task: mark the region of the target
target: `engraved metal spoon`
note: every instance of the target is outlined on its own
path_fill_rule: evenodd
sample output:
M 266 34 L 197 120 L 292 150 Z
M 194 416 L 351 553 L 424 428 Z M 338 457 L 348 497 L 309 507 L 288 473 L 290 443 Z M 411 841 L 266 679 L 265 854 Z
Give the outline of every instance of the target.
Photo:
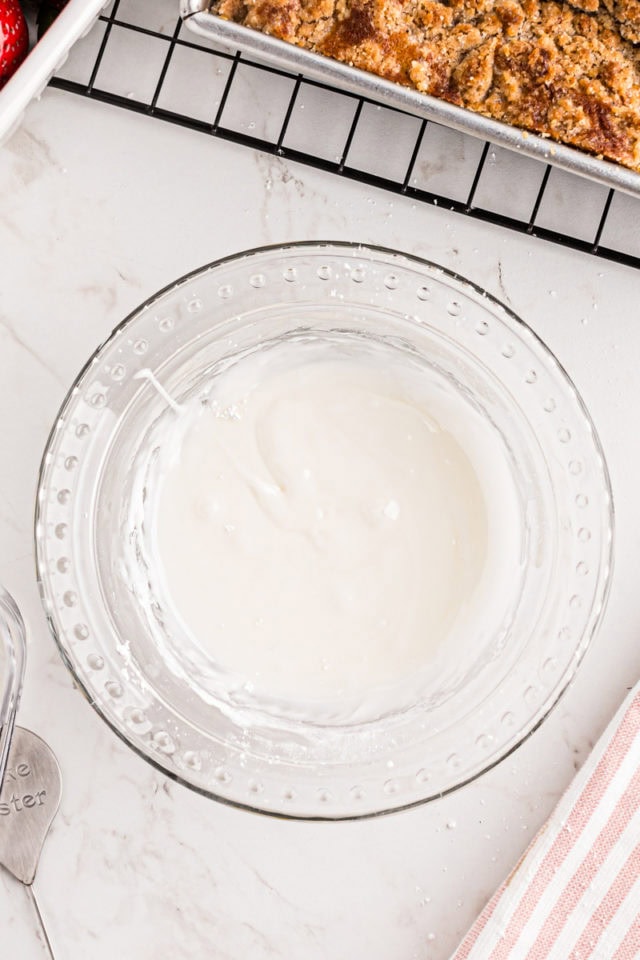
M 54 754 L 44 741 L 34 733 L 15 724 L 24 671 L 26 629 L 18 608 L 10 595 L 0 586 L 0 864 L 24 885 L 32 904 L 51 960 L 55 960 L 51 944 L 35 894 L 32 887 L 44 841 L 58 809 L 61 795 L 61 773 Z

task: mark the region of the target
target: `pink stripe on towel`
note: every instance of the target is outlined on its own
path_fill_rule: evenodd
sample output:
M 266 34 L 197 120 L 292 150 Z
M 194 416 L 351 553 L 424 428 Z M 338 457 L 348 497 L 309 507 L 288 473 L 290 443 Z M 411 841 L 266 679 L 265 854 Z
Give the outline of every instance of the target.
M 584 960 L 626 960 L 640 957 L 640 903 L 630 903 L 640 877 L 640 737 L 640 688 L 635 688 L 515 870 L 490 901 L 453 956 L 452 960 Z

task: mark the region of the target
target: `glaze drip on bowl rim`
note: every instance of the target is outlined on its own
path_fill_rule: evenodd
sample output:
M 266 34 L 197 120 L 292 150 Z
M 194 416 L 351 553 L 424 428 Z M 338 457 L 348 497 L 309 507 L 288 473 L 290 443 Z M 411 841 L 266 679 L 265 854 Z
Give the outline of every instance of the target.
M 602 613 L 610 577 L 613 517 L 608 473 L 594 427 L 575 388 L 555 359 L 526 325 L 482 290 L 435 265 L 391 251 L 339 243 L 309 243 L 252 251 L 211 264 L 159 293 L 127 318 L 87 364 L 62 407 L 43 458 L 36 517 L 37 562 L 43 600 L 56 641 L 85 694 L 115 731 L 147 760 L 202 793 L 237 805 L 281 816 L 335 819 L 373 815 L 419 803 L 460 786 L 505 757 L 541 722 L 572 678 Z M 456 388 L 501 437 L 521 484 L 526 555 L 521 593 L 501 634 L 494 636 L 460 692 L 377 721 L 342 726 L 248 719 L 246 712 L 231 719 L 160 660 L 146 617 L 163 618 L 163 611 L 150 603 L 144 614 L 126 589 L 119 507 L 131 494 L 130 465 L 142 438 L 168 406 L 161 393 L 139 372 L 147 369 L 175 400 L 194 392 L 223 362 L 281 336 L 335 335 L 363 337 L 419 358 Z

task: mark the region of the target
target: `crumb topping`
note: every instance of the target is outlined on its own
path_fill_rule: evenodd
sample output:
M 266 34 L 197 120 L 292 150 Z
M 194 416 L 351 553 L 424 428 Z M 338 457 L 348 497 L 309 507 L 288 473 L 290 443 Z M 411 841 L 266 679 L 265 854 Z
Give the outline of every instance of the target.
M 640 0 L 437 0 L 214 0 L 211 10 L 219 16 L 485 115 L 612 160 L 640 172 L 640 47 Z

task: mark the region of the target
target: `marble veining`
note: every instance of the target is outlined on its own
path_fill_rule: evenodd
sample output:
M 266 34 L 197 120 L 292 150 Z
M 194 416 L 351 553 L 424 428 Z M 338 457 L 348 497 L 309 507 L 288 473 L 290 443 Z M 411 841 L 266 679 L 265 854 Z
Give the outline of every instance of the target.
M 29 658 L 20 722 L 45 737 L 58 756 L 64 779 L 63 803 L 43 851 L 35 888 L 57 960 L 155 960 L 159 958 L 235 960 L 353 960 L 446 960 L 470 923 L 537 831 L 640 670 L 640 601 L 637 588 L 638 475 L 640 444 L 634 412 L 640 398 L 635 358 L 640 354 L 640 326 L 627 305 L 635 302 L 638 279 L 633 271 L 367 188 L 169 125 L 48 90 L 28 111 L 24 125 L 0 154 L 2 279 L 0 309 L 0 578 L 19 600 L 29 627 Z M 170 782 L 133 754 L 105 727 L 71 682 L 46 628 L 34 579 L 31 529 L 37 468 L 46 436 L 67 387 L 93 349 L 135 305 L 171 280 L 219 256 L 265 243 L 318 238 L 352 239 L 404 249 L 458 270 L 509 303 L 548 343 L 579 386 L 599 429 L 612 475 L 618 520 L 615 579 L 603 628 L 561 705 L 535 735 L 500 766 L 457 793 L 420 809 L 362 823 L 321 824 L 280 822 L 223 807 Z M 6 956 L 40 960 L 46 956 L 25 890 L 0 870 L 0 927 Z

